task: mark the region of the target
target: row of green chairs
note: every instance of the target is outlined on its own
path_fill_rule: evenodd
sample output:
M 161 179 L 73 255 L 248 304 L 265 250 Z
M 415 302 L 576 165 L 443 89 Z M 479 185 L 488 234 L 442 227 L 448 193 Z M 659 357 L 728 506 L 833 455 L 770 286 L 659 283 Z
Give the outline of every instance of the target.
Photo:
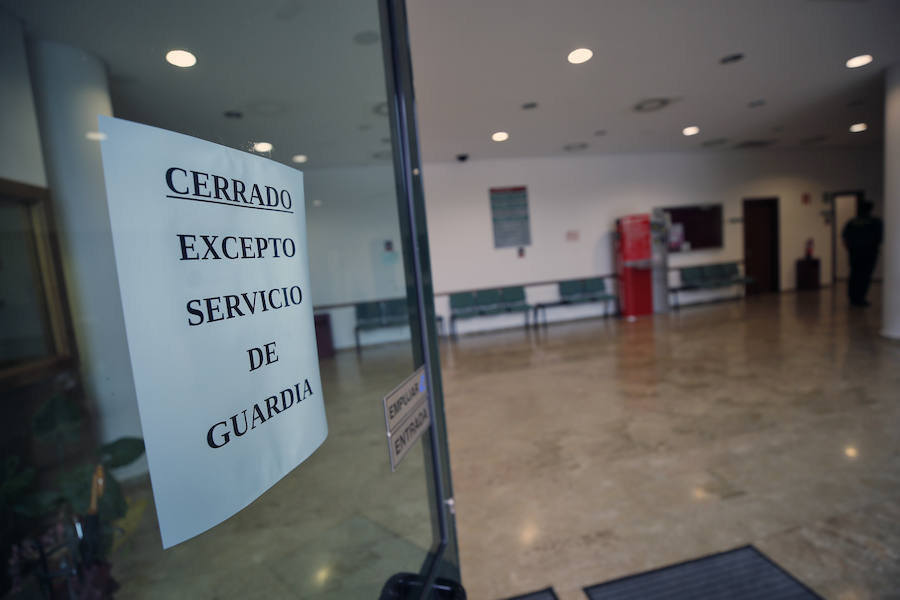
M 525 316 L 525 327 L 529 327 L 529 314 L 532 307 L 526 303 L 525 291 L 523 286 L 510 287 L 469 292 L 458 292 L 450 295 L 450 335 L 456 337 L 456 328 L 455 321 L 458 319 L 501 314 L 511 312 L 523 312 Z
M 534 309 L 534 324 L 540 324 L 540 314 L 544 316 L 543 323 L 547 323 L 546 309 L 549 307 L 596 302 L 604 303 L 604 316 L 615 313 L 617 309 L 617 296 L 606 289 L 605 278 L 601 277 L 593 277 L 595 278 L 577 279 L 558 282 L 559 300 L 554 302 L 542 303 L 537 304 Z
M 680 285 L 669 289 L 674 295 L 674 304 L 675 308 L 679 307 L 678 293 L 682 291 L 691 291 L 724 288 L 735 286 L 745 286 L 753 282 L 752 278 L 746 277 L 741 274 L 739 266 L 736 262 L 714 264 L 679 268 Z

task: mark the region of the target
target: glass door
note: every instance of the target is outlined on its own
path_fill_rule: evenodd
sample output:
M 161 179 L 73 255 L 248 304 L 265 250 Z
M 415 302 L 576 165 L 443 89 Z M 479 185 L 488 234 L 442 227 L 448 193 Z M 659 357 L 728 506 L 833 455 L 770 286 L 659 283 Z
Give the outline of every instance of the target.
M 293 0 L 124 3 L 107 0 L 61 3 L 44 0 L 0 0 L 0 89 L 0 111 L 11 134 L 0 141 L 0 193 L 3 247 L 16 248 L 0 265 L 1 394 L 15 433 L 3 441 L 3 560 L 12 566 L 0 592 L 14 598 L 65 597 L 90 591 L 122 598 L 379 598 L 461 597 L 458 565 L 433 300 L 403 2 L 367 0 L 308 2 Z M 146 457 L 135 380 L 142 359 L 131 353 L 120 287 L 128 276 L 117 263 L 101 148 L 107 140 L 97 116 L 110 116 L 215 143 L 302 171 L 305 224 L 310 278 L 303 300 L 313 303 L 319 369 L 328 433 L 322 445 L 241 511 L 199 534 L 164 550 Z M 419 368 L 432 422 L 393 471 L 389 456 L 384 397 Z M 228 366 L 184 356 L 209 381 L 229 377 Z M 217 196 L 227 188 L 210 175 L 207 191 Z M 187 498 L 192 472 L 181 473 Z M 254 469 L 230 474 L 237 480 Z M 183 259 L 194 249 L 186 242 Z

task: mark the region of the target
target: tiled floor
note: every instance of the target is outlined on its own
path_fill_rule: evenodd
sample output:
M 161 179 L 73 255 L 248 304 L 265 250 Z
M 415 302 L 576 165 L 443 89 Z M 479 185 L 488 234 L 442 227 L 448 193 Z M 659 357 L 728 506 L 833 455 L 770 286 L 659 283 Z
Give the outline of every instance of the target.
M 878 336 L 878 307 L 849 312 L 842 296 L 827 290 L 703 306 L 631 323 L 610 319 L 554 325 L 538 334 L 517 330 L 463 337 L 441 349 L 464 584 L 472 600 L 493 600 L 553 585 L 562 600 L 583 599 L 582 586 L 751 543 L 829 600 L 900 599 L 900 344 Z M 117 598 L 246 598 L 375 599 L 382 583 L 397 570 L 417 570 L 432 539 L 422 453 L 412 452 L 393 475 L 388 464 L 380 397 L 412 370 L 408 343 L 342 353 L 322 365 L 330 436 L 318 452 L 250 507 L 202 536 L 162 552 L 151 502 L 140 525 L 114 557 L 116 577 L 124 586 Z M 135 498 L 148 498 L 147 484 L 131 490 Z
M 849 311 L 842 296 L 828 290 L 682 309 L 680 313 L 625 322 L 588 321 L 555 326 L 538 336 L 516 331 L 464 338 L 444 352 L 444 377 L 464 584 L 473 599 L 493 599 L 553 585 L 562 600 L 584 599 L 583 586 L 751 543 L 822 595 L 839 600 L 900 597 L 900 344 L 878 336 L 878 308 Z

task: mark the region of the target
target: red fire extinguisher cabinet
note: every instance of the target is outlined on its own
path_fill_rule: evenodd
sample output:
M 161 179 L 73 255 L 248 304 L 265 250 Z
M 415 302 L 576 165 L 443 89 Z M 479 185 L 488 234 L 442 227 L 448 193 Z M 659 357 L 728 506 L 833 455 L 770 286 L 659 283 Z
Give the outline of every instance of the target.
M 616 257 L 616 270 L 618 277 L 618 289 L 620 308 L 623 316 L 630 317 L 652 314 L 653 310 L 652 266 L 650 214 L 638 214 L 619 218 L 616 222 L 615 251 Z

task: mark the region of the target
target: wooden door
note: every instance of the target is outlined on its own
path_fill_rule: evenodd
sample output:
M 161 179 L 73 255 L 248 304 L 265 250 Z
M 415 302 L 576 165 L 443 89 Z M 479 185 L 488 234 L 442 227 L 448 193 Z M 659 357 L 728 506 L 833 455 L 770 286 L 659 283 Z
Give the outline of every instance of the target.
M 744 245 L 745 269 L 746 275 L 754 281 L 747 286 L 747 295 L 780 291 L 778 198 L 761 198 L 759 199 L 745 199 L 743 203 Z

